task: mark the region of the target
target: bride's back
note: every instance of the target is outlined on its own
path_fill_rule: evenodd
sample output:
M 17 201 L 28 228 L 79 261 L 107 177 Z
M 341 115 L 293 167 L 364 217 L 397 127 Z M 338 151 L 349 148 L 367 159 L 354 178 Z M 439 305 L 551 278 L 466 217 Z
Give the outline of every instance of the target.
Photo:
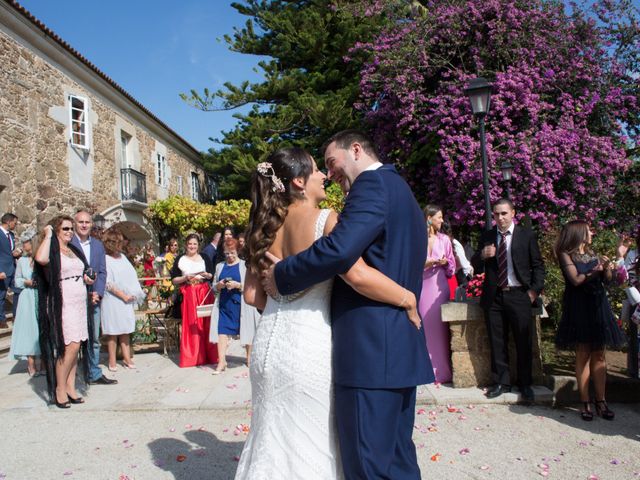
M 311 206 L 291 204 L 288 210 L 288 213 L 283 224 L 277 232 L 276 237 L 269 250 L 270 253 L 282 259 L 301 252 L 307 249 L 315 240 L 315 228 L 320 210 Z

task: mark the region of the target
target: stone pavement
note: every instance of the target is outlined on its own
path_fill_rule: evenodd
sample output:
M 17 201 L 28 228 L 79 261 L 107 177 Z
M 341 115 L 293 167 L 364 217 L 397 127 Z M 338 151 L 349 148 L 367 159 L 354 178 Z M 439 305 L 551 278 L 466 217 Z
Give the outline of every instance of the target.
M 45 382 L 43 377 L 28 379 L 25 362 L 17 363 L 6 358 L 0 360 L 0 426 L 0 479 L 174 479 L 232 479 L 250 420 L 250 385 L 240 346 L 235 342 L 231 347 L 232 365 L 223 375 L 213 377 L 211 367 L 180 369 L 172 359 L 153 353 L 136 355 L 137 371 L 120 369 L 113 375 L 120 382 L 113 386 L 94 385 L 85 393 L 87 402 L 64 411 L 47 405 L 44 400 Z M 545 476 L 561 479 L 631 479 L 640 477 L 640 413 L 637 404 L 613 405 L 618 417 L 612 423 L 597 418 L 591 423 L 582 422 L 573 409 L 554 409 L 544 405 L 529 407 L 511 404 L 518 400 L 515 393 L 487 402 L 480 389 L 454 389 L 444 386 L 420 386 L 414 437 L 424 478 L 461 479 L 507 478 L 524 479 Z M 539 386 L 535 391 L 538 399 L 548 403 L 552 392 Z

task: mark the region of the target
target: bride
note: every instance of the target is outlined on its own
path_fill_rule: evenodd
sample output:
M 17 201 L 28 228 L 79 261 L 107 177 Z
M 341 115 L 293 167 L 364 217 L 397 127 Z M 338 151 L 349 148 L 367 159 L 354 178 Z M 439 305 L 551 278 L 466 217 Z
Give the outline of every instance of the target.
M 319 171 L 313 158 L 301 148 L 285 148 L 274 152 L 266 162 L 259 164 L 252 178 L 251 197 L 252 203 L 247 239 L 247 261 L 248 269 L 244 291 L 245 300 L 263 311 L 254 340 L 250 369 L 253 411 L 250 431 L 241 456 L 235 478 L 256 480 L 281 478 L 330 479 L 342 478 L 336 429 L 334 423 L 331 354 L 332 349 L 330 307 L 332 280 L 318 284 L 300 293 L 275 299 L 267 297 L 259 281 L 259 273 L 269 265 L 267 254 L 283 259 L 306 249 L 317 239 L 331 231 L 338 221 L 337 213 L 329 210 L 320 210 L 318 205 L 326 196 L 324 189 L 325 174 Z M 414 294 L 360 260 L 341 277 L 357 292 L 379 302 L 397 305 L 407 310 L 408 318 L 418 329 L 421 325 Z

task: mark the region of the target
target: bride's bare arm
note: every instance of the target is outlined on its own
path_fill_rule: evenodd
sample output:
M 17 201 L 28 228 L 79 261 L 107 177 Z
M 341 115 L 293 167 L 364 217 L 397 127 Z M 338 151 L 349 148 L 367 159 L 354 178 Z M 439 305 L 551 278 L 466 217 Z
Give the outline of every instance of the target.
M 255 307 L 262 311 L 265 307 L 267 298 L 258 276 L 248 267 L 246 274 L 243 292 L 244 299 L 246 303 Z
M 355 290 L 362 295 L 379 302 L 397 306 L 406 310 L 410 321 L 419 329 L 421 328 L 421 320 L 417 310 L 417 303 L 415 295 L 409 290 L 401 286 L 379 271 L 367 265 L 361 257 L 341 278 Z M 326 222 L 324 234 L 327 235 L 333 228 L 337 222 L 338 218 L 336 212 L 331 212 Z

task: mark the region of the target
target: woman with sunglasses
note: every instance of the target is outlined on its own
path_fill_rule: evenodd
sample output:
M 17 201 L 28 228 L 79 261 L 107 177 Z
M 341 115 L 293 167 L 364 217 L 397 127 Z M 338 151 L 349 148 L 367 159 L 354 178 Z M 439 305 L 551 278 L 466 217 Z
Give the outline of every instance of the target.
M 51 400 L 58 408 L 70 408 L 70 403 L 77 404 L 84 403 L 84 399 L 77 394 L 75 387 L 76 372 L 79 352 L 81 358 L 85 380 L 88 384 L 88 345 L 92 345 L 93 320 L 92 316 L 93 308 L 88 308 L 90 300 L 88 286 L 94 283 L 89 266 L 82 251 L 70 243 L 74 235 L 73 220 L 70 216 L 62 215 L 53 219 L 44 229 L 44 236 L 35 256 L 38 279 L 38 321 L 41 334 L 40 342 L 42 357 L 47 367 L 47 384 Z

